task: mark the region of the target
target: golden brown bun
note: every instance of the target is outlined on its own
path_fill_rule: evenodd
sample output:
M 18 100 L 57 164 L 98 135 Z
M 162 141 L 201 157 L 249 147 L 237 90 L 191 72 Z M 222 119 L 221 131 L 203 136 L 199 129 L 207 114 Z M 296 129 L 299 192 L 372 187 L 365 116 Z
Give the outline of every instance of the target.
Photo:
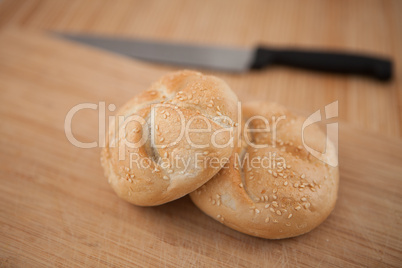
M 111 186 L 120 197 L 131 203 L 144 206 L 159 205 L 181 197 L 193 191 L 209 180 L 220 170 L 221 166 L 209 167 L 201 163 L 207 163 L 210 157 L 215 157 L 220 159 L 229 158 L 233 151 L 234 146 L 216 147 L 211 144 L 211 137 L 219 145 L 227 144 L 236 133 L 236 127 L 232 128 L 232 133 L 227 131 L 229 127 L 236 125 L 237 111 L 237 97 L 223 80 L 196 72 L 186 70 L 165 75 L 146 91 L 130 100 L 116 113 L 116 122 L 121 115 L 128 119 L 132 116 L 140 116 L 144 121 L 139 120 L 135 121 L 115 127 L 111 124 L 106 146 L 102 151 L 101 162 Z M 182 123 L 190 123 L 190 129 L 204 129 L 210 124 L 210 130 L 199 133 L 189 133 L 186 139 Z M 213 137 L 213 131 L 226 130 Z M 125 144 L 125 139 L 134 145 L 120 146 Z M 206 146 L 204 148 L 195 148 L 194 144 Z M 151 133 L 154 133 L 154 142 L 150 142 Z M 233 120 L 217 118 L 222 115 Z M 163 103 L 166 107 L 154 107 Z
M 261 145 L 271 144 L 268 148 L 255 148 L 242 142 L 242 147 L 235 151 L 230 160 L 221 171 L 203 186 L 190 194 L 191 199 L 200 209 L 213 218 L 234 229 L 247 234 L 263 238 L 274 239 L 293 237 L 310 231 L 324 221 L 334 208 L 337 196 L 339 176 L 338 169 L 330 166 L 310 155 L 302 145 L 301 130 L 305 118 L 292 114 L 282 106 L 272 103 L 249 103 L 243 106 L 243 119 L 245 123 L 251 116 L 260 115 L 268 119 L 271 129 L 271 133 L 255 132 L 247 136 L 254 144 Z M 322 131 L 315 125 L 311 125 L 304 130 L 306 145 L 319 151 L 324 152 L 326 137 Z M 286 118 L 277 122 L 276 133 L 276 147 L 273 147 L 272 128 L 272 115 L 277 117 L 285 114 Z M 320 160 L 337 159 L 335 148 L 332 143 L 328 145 L 328 154 Z M 265 128 L 265 123 L 260 119 L 251 121 L 249 129 Z M 257 164 L 253 164 L 252 159 L 270 159 L 273 161 Z M 244 163 L 243 169 L 235 155 L 240 153 L 240 159 L 246 159 L 246 155 L 250 159 L 240 163 Z M 273 166 L 274 153 L 277 166 Z M 268 162 L 272 163 L 270 168 Z

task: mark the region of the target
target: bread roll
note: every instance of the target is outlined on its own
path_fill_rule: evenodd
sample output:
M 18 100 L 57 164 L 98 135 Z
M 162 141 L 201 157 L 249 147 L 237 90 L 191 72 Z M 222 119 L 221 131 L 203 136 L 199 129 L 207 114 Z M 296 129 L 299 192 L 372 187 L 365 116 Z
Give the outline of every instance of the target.
M 131 203 L 143 206 L 159 205 L 181 197 L 195 190 L 215 175 L 225 163 L 212 167 L 207 163 L 211 157 L 223 160 L 228 160 L 233 151 L 237 126 L 237 97 L 225 82 L 213 76 L 206 76 L 198 72 L 185 70 L 164 76 L 146 91 L 130 100 L 116 113 L 116 120 L 110 124 L 106 145 L 101 154 L 101 162 L 110 184 L 118 196 Z M 118 124 L 119 118 L 122 122 Z
M 310 231 L 324 221 L 334 208 L 337 196 L 339 175 L 337 167 L 332 167 L 325 163 L 333 163 L 337 158 L 336 150 L 332 142 L 327 145 L 327 153 L 318 159 L 309 154 L 303 145 L 301 136 L 302 126 L 305 118 L 293 114 L 283 107 L 273 103 L 248 103 L 243 106 L 243 120 L 250 123 L 248 129 L 255 131 L 244 134 L 241 147 L 231 156 L 230 161 L 216 176 L 194 192 L 190 194 L 191 199 L 202 211 L 223 224 L 241 232 L 254 236 L 271 239 L 294 237 Z M 326 135 L 315 125 L 311 125 L 304 130 L 306 144 L 319 152 L 325 152 Z M 268 120 L 269 125 L 260 117 L 254 116 L 262 116 Z M 274 115 L 276 120 L 271 120 Z M 278 120 L 282 116 L 286 117 Z

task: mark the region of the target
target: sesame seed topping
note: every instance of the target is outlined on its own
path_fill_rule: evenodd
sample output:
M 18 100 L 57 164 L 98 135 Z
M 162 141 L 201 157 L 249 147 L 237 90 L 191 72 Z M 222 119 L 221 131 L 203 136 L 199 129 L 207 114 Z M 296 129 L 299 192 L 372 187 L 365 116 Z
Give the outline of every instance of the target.
M 278 203 L 275 201 L 272 202 L 273 207 L 277 208 L 278 207 Z
M 301 174 L 301 178 L 304 179 L 305 178 L 305 174 L 303 174 L 305 173 Z
M 267 223 L 271 220 L 270 219 L 268 216 L 265 220 L 265 223 Z
M 260 211 L 259 209 L 255 209 L 255 211 L 257 214 L 261 212 Z
M 287 180 L 286 182 L 285 180 L 284 185 L 287 186 L 288 184 Z
M 306 200 L 307 202 L 307 198 L 303 197 L 302 196 L 301 201 L 305 202 Z
M 216 201 L 214 200 L 212 200 L 212 204 L 215 205 Z
M 239 184 L 240 188 L 243 188 L 243 184 L 241 183 Z
M 295 207 L 296 212 L 297 211 L 301 209 L 301 206 L 296 206 L 298 207 Z
M 282 215 L 281 211 L 279 209 L 278 211 L 277 209 L 276 214 L 280 216 L 281 215 Z
M 166 176 L 163 176 L 164 181 L 165 180 L 166 180 L 170 179 Z
M 162 137 L 161 139 L 160 137 L 160 142 L 163 142 L 164 141 L 164 137 Z
M 288 219 L 290 219 L 293 215 L 294 214 L 289 214 Z
M 265 208 L 267 208 L 271 205 L 269 204 L 267 204 L 266 203 Z

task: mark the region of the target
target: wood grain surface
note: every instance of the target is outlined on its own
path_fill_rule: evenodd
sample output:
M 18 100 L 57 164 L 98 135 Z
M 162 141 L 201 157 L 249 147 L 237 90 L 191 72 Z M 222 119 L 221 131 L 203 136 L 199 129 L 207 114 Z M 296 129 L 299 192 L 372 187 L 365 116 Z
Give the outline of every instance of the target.
M 402 262 L 402 209 L 401 70 L 402 56 L 398 49 L 402 46 L 402 2 L 394 1 L 159 1 L 4 1 L 0 3 L 0 159 L 0 267 L 142 266 L 267 267 L 324 266 L 364 266 L 369 267 L 400 266 Z M 99 148 L 81 149 L 69 144 L 64 132 L 64 120 L 69 109 L 82 102 L 114 104 L 119 107 L 130 97 L 147 88 L 152 81 L 175 68 L 140 62 L 53 38 L 45 30 L 50 29 L 227 45 L 248 46 L 258 43 L 346 49 L 389 55 L 395 60 L 395 79 L 390 83 L 382 83 L 361 77 L 321 74 L 285 68 L 277 68 L 239 75 L 211 72 L 226 80 L 242 100 L 273 100 L 309 114 L 339 99 L 340 135 L 339 152 L 341 180 L 338 204 L 333 213 L 324 223 L 310 233 L 296 238 L 274 241 L 255 238 L 234 231 L 209 218 L 194 206 L 188 197 L 161 206 L 150 208 L 136 207 L 118 199 L 107 183 L 99 163 Z M 73 122 L 73 133 L 82 141 L 96 141 L 98 137 L 98 111 L 87 110 L 75 115 Z

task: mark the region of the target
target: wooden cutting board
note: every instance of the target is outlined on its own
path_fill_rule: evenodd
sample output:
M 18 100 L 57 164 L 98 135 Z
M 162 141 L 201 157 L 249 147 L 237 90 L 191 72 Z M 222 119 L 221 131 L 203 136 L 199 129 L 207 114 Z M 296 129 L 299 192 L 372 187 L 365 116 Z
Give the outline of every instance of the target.
M 82 102 L 114 104 L 118 107 L 130 97 L 145 89 L 152 81 L 173 68 L 159 67 L 134 61 L 52 38 L 45 34 L 19 31 L 14 29 L 0 32 L 0 123 L 0 266 L 130 266 L 218 266 L 223 267 L 242 266 L 246 267 L 307 266 L 402 266 L 402 141 L 368 133 L 341 123 L 339 152 L 341 181 L 338 202 L 334 211 L 324 223 L 310 233 L 296 238 L 274 241 L 255 238 L 232 230 L 209 218 L 194 206 L 188 197 L 157 207 L 144 208 L 131 205 L 117 198 L 104 177 L 99 161 L 99 148 L 81 150 L 69 143 L 64 132 L 64 120 L 69 109 Z M 89 142 L 98 140 L 98 111 L 84 110 L 73 118 L 73 132 L 79 140 Z M 238 87 L 236 92 L 242 100 L 269 99 L 264 90 L 253 96 Z M 228 78 L 229 84 L 242 78 Z

